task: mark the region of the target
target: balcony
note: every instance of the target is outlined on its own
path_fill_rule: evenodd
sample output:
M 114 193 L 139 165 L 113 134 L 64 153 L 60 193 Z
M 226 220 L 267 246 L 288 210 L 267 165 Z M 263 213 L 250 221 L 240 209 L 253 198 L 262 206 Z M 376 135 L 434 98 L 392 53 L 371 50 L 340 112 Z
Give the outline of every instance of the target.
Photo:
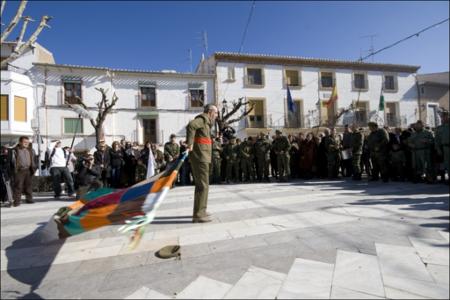
M 246 121 L 246 128 L 267 128 L 270 122 L 267 121 L 269 120 L 268 116 L 254 115 L 250 115 L 252 116 L 247 116 Z

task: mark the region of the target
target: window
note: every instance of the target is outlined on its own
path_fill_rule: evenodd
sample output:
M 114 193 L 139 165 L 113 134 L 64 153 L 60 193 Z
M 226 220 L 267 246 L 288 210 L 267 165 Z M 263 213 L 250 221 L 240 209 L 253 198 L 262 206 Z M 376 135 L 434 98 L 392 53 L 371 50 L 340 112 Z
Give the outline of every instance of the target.
M 422 85 L 421 90 L 421 94 L 425 94 L 425 89 Z
M 27 99 L 23 97 L 15 96 L 14 97 L 14 120 L 16 121 L 23 122 L 27 122 Z
M 366 78 L 366 74 L 362 73 L 355 73 L 354 76 L 354 88 L 357 89 L 367 89 L 368 87 L 367 81 Z
M 263 80 L 263 69 L 259 68 L 247 68 L 247 85 L 254 86 L 262 86 L 264 85 Z
M 321 100 L 321 111 L 320 109 L 321 115 L 321 125 L 330 126 L 334 126 L 335 119 L 336 115 L 336 102 L 328 107 L 328 101 L 330 100 Z
M 83 119 L 75 118 L 64 118 L 64 133 L 66 134 L 83 133 Z
M 360 126 L 364 126 L 367 125 L 368 120 L 367 115 L 368 117 L 368 102 L 364 101 L 358 101 L 360 102 L 356 103 L 355 116 L 355 120 L 356 124 Z
M 265 127 L 264 108 L 264 100 L 250 100 L 249 102 L 250 106 L 252 104 L 254 105 L 254 109 L 249 113 L 248 118 L 248 127 L 251 128 L 263 128 Z
M 8 121 L 9 119 L 9 110 L 8 95 L 1 95 L 0 118 L 1 121 Z
M 228 66 L 227 71 L 227 80 L 232 81 L 236 80 L 235 79 L 235 70 L 233 66 Z
M 204 90 L 202 89 L 189 89 L 190 95 L 190 99 L 191 107 L 203 107 L 204 105 Z
M 79 103 L 78 98 L 78 96 L 81 100 L 81 81 L 65 81 L 63 82 L 64 88 L 64 103 L 71 104 L 75 104 Z
M 396 90 L 396 88 L 395 79 L 393 75 L 386 75 L 384 79 L 384 90 Z
M 297 70 L 285 70 L 285 83 L 291 87 L 299 87 L 300 85 L 300 80 L 299 71 Z
M 302 101 L 300 100 L 294 100 L 295 105 L 296 109 L 294 113 L 292 113 L 288 111 L 287 114 L 287 123 L 286 127 L 291 128 L 302 128 L 303 126 L 303 112 L 302 106 L 303 108 Z
M 156 119 L 143 119 L 144 139 L 142 139 L 146 142 L 149 141 L 152 143 L 156 143 L 157 141 L 157 136 L 156 123 Z
M 385 109 L 386 113 L 386 124 L 391 127 L 396 127 L 400 126 L 400 121 L 397 115 L 397 110 L 396 103 L 391 103 L 387 102 L 386 105 Z
M 140 87 L 141 97 L 141 106 L 144 107 L 156 107 L 156 88 L 154 87 L 142 87 L 144 86 Z
M 320 78 L 321 76 L 320 85 L 321 83 L 321 88 L 332 88 L 334 84 L 334 74 L 331 72 L 321 72 Z

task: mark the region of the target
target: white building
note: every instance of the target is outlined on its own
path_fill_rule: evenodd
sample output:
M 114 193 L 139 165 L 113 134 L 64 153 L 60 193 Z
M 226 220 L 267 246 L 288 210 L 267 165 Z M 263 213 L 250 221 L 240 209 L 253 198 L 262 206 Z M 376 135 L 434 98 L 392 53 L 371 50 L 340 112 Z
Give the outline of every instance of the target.
M 385 120 L 389 126 L 400 126 L 405 127 L 418 119 L 418 103 L 416 79 L 416 73 L 419 67 L 415 66 L 319 59 L 296 57 L 229 53 L 219 52 L 202 61 L 197 68 L 197 73 L 216 74 L 217 100 L 219 106 L 224 99 L 228 102 L 243 97 L 255 104 L 255 108 L 246 120 L 241 121 L 236 127 L 239 136 L 253 135 L 260 131 L 269 131 L 274 128 L 280 128 L 287 132 L 295 132 L 320 125 L 327 125 L 340 109 L 348 109 L 352 103 L 357 108 L 345 114 L 339 119 L 337 125 L 355 122 L 365 126 L 369 120 L 376 120 L 376 115 Z M 297 109 L 294 116 L 288 117 L 286 84 L 288 84 Z M 331 95 L 333 84 L 337 87 L 338 99 L 336 103 L 328 108 L 324 105 Z M 385 100 L 385 112 L 377 113 L 382 88 Z
M 170 134 L 174 133 L 180 138 L 185 137 L 185 127 L 190 120 L 203 111 L 204 104 L 214 102 L 214 75 L 200 74 L 178 73 L 171 71 L 156 72 L 114 69 L 95 67 L 36 63 L 33 68 L 30 76 L 35 86 L 39 110 L 41 135 L 47 140 L 58 138 L 63 140 L 63 144 L 69 145 L 76 127 L 78 127 L 75 143 L 75 150 L 89 149 L 95 146 L 95 130 L 88 119 L 83 119 L 80 125 L 77 114 L 66 104 L 78 102 L 75 96 L 79 96 L 88 107 L 91 114 L 96 118 L 98 109 L 96 103 L 100 101 L 102 95 L 95 88 L 103 88 L 108 90 L 109 100 L 114 92 L 119 99 L 104 123 L 106 143 L 110 144 L 115 140 L 125 139 L 129 141 L 160 143 L 168 142 Z
M 35 62 L 50 63 L 54 63 L 53 55 L 43 47 L 36 43 L 32 49 L 28 50 L 6 68 L 1 70 L 1 105 L 0 110 L 1 116 L 0 120 L 1 132 L 1 144 L 15 144 L 19 136 L 25 135 L 28 136 L 33 136 L 32 123 L 35 119 L 35 106 L 36 108 L 34 84 L 28 76 L 30 70 Z M 1 58 L 2 60 L 9 55 L 17 43 L 7 42 L 1 44 Z M 33 128 L 38 124 L 33 124 Z

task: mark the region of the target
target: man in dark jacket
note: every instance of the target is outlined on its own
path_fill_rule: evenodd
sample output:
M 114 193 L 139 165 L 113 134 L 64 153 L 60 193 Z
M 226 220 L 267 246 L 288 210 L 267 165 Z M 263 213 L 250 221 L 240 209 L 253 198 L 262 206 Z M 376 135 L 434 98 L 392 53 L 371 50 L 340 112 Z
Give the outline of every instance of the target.
M 95 164 L 100 166 L 101 172 L 101 180 L 104 186 L 107 186 L 108 179 L 110 178 L 111 172 L 111 164 L 110 149 L 106 144 L 104 140 L 100 140 L 98 147 L 97 145 L 97 150 L 94 154 L 94 162 Z
M 19 206 L 21 201 L 21 196 L 23 192 L 26 197 L 26 203 L 34 203 L 33 199 L 32 190 L 32 177 L 36 170 L 36 156 L 32 148 L 31 149 L 29 138 L 25 136 L 19 137 L 19 143 L 11 152 L 11 165 L 12 173 L 14 177 L 13 190 L 13 200 L 14 198 L 13 206 Z

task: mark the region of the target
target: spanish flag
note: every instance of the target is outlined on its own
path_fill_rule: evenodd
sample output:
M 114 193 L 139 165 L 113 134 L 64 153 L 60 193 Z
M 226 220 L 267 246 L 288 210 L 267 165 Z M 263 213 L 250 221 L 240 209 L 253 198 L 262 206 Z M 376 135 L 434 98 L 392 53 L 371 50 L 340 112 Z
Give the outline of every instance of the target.
M 334 85 L 331 96 L 330 97 L 327 103 L 327 107 L 331 107 L 333 104 L 333 103 L 337 101 L 338 97 L 336 85 Z

